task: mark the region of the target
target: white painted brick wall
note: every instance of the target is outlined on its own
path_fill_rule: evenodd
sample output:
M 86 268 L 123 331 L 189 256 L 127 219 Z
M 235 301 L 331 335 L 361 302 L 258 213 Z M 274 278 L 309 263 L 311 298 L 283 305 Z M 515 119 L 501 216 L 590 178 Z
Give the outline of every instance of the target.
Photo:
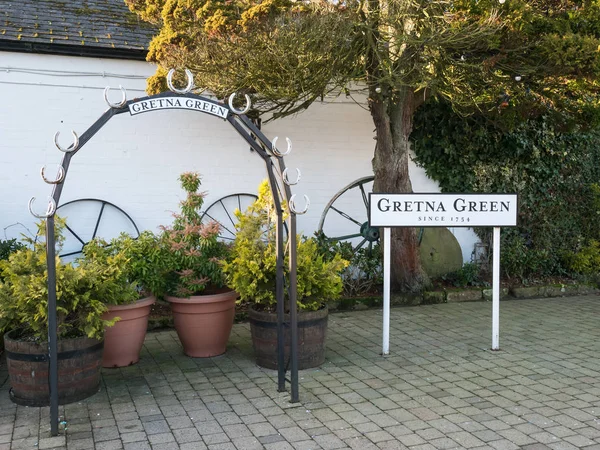
M 229 124 L 217 118 L 196 112 L 176 110 L 160 111 L 134 116 L 122 114 L 111 119 L 73 158 L 60 203 L 75 199 L 88 197 L 105 199 L 123 208 L 142 229 L 156 230 L 159 224 L 168 224 L 179 200 L 184 196 L 176 179 L 181 172 L 195 170 L 203 174 L 203 189 L 208 190 L 207 205 L 224 196 L 239 192 L 255 193 L 258 183 L 267 176 L 262 159 L 249 151 L 248 146 Z M 145 80 L 100 75 L 106 73 L 147 77 L 154 72 L 153 66 L 144 62 L 0 52 L 0 162 L 0 228 L 10 227 L 3 233 L 8 237 L 16 237 L 24 228 L 10 225 L 18 222 L 33 231 L 35 219 L 28 213 L 27 204 L 31 196 L 37 197 L 36 209 L 43 212 L 51 187 L 39 179 L 40 166 L 47 164 L 47 176 L 52 177 L 63 155 L 53 145 L 54 132 L 60 131 L 60 141 L 65 147 L 71 143 L 71 128 L 80 134 L 93 124 L 107 108 L 102 91 L 107 84 L 116 89 L 110 92 L 114 102 L 120 99 L 118 84 L 127 89 L 129 98 L 144 96 Z M 298 194 L 298 208 L 303 206 L 302 193 L 310 196 L 311 206 L 307 214 L 298 218 L 298 229 L 309 235 L 316 230 L 324 207 L 341 188 L 356 179 L 372 174 L 371 163 L 374 148 L 373 127 L 368 111 L 343 98 L 331 103 L 317 103 L 301 115 L 265 124 L 263 130 L 269 138 L 279 136 L 278 145 L 285 149 L 285 136 L 293 141 L 293 151 L 285 160 L 293 179 L 295 166 L 302 170 L 302 180 L 291 189 Z M 438 185 L 426 177 L 423 170 L 411 165 L 411 177 L 416 192 L 438 192 Z M 455 229 L 466 262 L 470 259 L 475 237 L 469 229 Z M 339 217 L 331 225 L 331 233 L 357 232 L 358 228 Z M 366 209 L 357 201 L 345 204 L 344 209 L 354 217 L 366 220 Z M 60 77 L 45 73 L 24 73 L 22 69 L 65 71 Z M 103 224 L 104 229 L 124 227 L 113 219 L 112 223 Z M 96 73 L 94 76 L 75 76 L 78 72 Z

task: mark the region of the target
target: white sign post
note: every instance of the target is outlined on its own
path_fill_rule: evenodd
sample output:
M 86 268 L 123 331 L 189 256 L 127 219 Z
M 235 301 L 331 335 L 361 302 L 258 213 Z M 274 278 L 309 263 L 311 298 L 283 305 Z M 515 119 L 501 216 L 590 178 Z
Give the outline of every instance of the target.
M 389 194 L 370 193 L 369 198 L 369 226 L 384 228 L 384 259 L 383 263 L 384 279 L 383 308 L 383 355 L 389 355 L 390 305 L 390 285 L 391 227 L 470 227 L 493 226 L 493 232 L 492 346 L 492 350 L 499 350 L 499 311 L 500 289 L 500 226 L 516 226 L 517 222 L 518 199 L 516 194 Z

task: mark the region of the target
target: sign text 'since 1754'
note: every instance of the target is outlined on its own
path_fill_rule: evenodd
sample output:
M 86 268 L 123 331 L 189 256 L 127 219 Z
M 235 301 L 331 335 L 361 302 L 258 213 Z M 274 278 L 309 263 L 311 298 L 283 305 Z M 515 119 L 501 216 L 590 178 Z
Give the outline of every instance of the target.
M 459 227 L 490 226 L 494 227 L 517 226 L 517 194 L 442 194 L 438 193 L 430 194 L 413 193 L 409 194 L 388 194 L 370 193 L 369 198 L 369 222 L 371 227 L 401 227 L 405 226 L 418 227 Z

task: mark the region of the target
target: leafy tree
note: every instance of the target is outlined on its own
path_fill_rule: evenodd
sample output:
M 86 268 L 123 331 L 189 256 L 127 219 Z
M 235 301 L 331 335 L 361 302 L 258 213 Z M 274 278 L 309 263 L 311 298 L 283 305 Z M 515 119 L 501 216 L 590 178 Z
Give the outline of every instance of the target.
M 522 111 L 532 114 L 549 109 L 561 112 L 567 121 L 594 123 L 597 119 L 597 77 L 599 66 L 600 0 L 312 0 L 125 0 L 131 10 L 161 27 L 151 45 L 148 60 L 159 63 L 157 73 L 149 81 L 149 92 L 161 91 L 167 67 L 187 67 L 194 71 L 197 86 L 223 97 L 234 91 L 253 94 L 255 106 L 262 113 L 272 112 L 274 118 L 299 112 L 325 95 L 366 95 L 376 134 L 376 145 L 373 161 L 376 191 L 397 193 L 412 192 L 408 173 L 409 143 L 415 112 L 427 97 L 446 98 L 457 111 L 468 112 L 475 108 L 486 111 Z M 395 229 L 392 235 L 393 287 L 418 291 L 427 281 L 419 261 L 415 229 Z

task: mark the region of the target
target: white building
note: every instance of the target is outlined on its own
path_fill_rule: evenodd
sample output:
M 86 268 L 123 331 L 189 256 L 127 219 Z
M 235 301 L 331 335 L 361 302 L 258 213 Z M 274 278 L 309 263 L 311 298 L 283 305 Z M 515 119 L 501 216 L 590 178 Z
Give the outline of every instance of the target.
M 127 90 L 128 98 L 145 96 L 145 79 L 155 71 L 153 65 L 143 60 L 152 31 L 128 12 L 122 0 L 87 1 L 84 9 L 78 1 L 56 2 L 57 7 L 49 7 L 53 2 L 0 0 L 0 140 L 0 238 L 16 237 L 26 228 L 33 231 L 36 219 L 28 213 L 27 204 L 32 195 L 37 198 L 33 209 L 43 213 L 51 187 L 39 177 L 40 168 L 45 165 L 48 178 L 55 174 L 62 155 L 53 144 L 54 133 L 60 132 L 59 142 L 66 148 L 72 142 L 71 129 L 80 135 L 96 121 L 108 107 L 103 98 L 104 87 L 111 86 L 110 100 L 119 101 L 119 84 Z M 206 206 L 228 195 L 236 193 L 255 193 L 257 186 L 266 176 L 263 162 L 226 121 L 201 113 L 172 109 L 133 116 L 122 114 L 113 118 L 73 157 L 60 204 L 83 198 L 103 199 L 125 210 L 140 229 L 156 230 L 158 225 L 171 223 L 171 215 L 183 195 L 176 178 L 184 171 L 199 171 L 203 177 L 203 188 L 208 192 Z M 332 197 L 345 186 L 359 178 L 372 175 L 371 163 L 374 147 L 373 125 L 368 110 L 349 99 L 339 98 L 315 104 L 300 115 L 269 123 L 262 128 L 269 139 L 279 135 L 279 146 L 285 146 L 285 136 L 293 141 L 293 151 L 285 159 L 287 167 L 301 169 L 301 182 L 292 188 L 300 199 L 304 193 L 311 199 L 308 214 L 298 217 L 298 229 L 309 235 L 317 230 L 321 216 Z M 68 221 L 86 241 L 93 232 L 100 205 L 82 204 L 68 212 Z M 366 221 L 366 211 L 357 188 L 334 204 L 360 222 Z M 329 212 L 324 231 L 331 236 L 359 233 L 359 227 L 335 212 Z M 109 237 L 131 226 L 108 207 L 97 233 Z M 438 192 L 437 184 L 426 177 L 423 170 L 411 165 L 413 189 L 418 192 Z M 466 262 L 470 260 L 476 238 L 470 230 L 455 229 Z

